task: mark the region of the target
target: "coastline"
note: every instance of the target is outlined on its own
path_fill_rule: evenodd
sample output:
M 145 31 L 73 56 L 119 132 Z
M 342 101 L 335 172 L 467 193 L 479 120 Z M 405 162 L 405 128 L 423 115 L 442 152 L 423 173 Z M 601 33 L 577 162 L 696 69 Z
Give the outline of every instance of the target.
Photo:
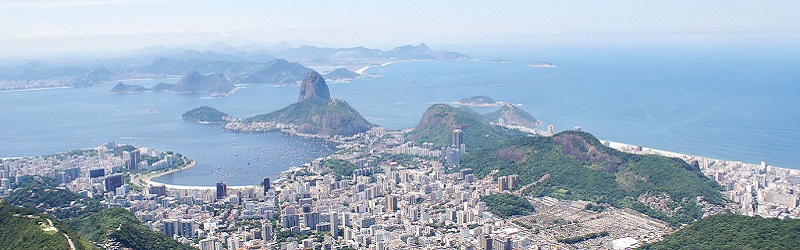
M 379 67 L 387 66 L 398 62 L 387 62 L 379 65 L 370 65 L 364 66 L 354 71 L 356 73 L 360 75 L 362 75 L 364 71 L 372 67 L 381 66 Z
M 164 186 L 169 189 L 199 190 L 207 190 L 216 189 L 216 186 L 197 186 L 179 185 L 169 184 L 153 181 L 152 179 L 165 175 L 174 173 L 189 169 L 197 165 L 197 161 L 193 160 L 189 164 L 183 167 L 163 172 L 150 173 L 135 177 L 133 182 L 139 184 L 144 185 L 148 187 L 153 186 Z M 228 186 L 228 188 L 235 189 L 252 188 L 258 185 L 251 185 L 249 186 Z
M 60 89 L 64 89 L 71 88 L 68 86 L 63 86 L 59 87 L 52 87 L 36 88 L 18 89 L 0 90 L 0 93 L 4 93 L 21 92 L 36 91 L 51 90 Z

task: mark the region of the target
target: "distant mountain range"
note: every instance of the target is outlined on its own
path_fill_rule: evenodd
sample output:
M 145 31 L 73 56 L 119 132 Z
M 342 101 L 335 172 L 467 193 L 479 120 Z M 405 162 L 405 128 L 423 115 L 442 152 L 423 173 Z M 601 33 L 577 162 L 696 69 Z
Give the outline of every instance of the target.
M 406 45 L 387 51 L 362 47 L 346 48 L 325 48 L 303 45 L 296 48 L 284 42 L 270 48 L 258 45 L 250 45 L 237 48 L 221 43 L 215 43 L 202 47 L 188 48 L 170 48 L 160 45 L 140 49 L 130 55 L 113 59 L 93 60 L 54 61 L 51 65 L 38 62 L 32 62 L 22 65 L 0 68 L 0 90 L 41 88 L 52 87 L 80 87 L 89 86 L 108 81 L 137 78 L 158 78 L 182 76 L 196 71 L 201 74 L 224 74 L 233 84 L 262 84 L 291 85 L 298 84 L 311 69 L 305 66 L 336 66 L 352 68 L 395 61 L 430 60 L 472 61 L 471 57 L 459 53 L 441 50 L 433 51 L 424 43 L 417 46 Z M 334 71 L 329 79 L 337 82 L 351 80 L 359 77 L 349 72 Z

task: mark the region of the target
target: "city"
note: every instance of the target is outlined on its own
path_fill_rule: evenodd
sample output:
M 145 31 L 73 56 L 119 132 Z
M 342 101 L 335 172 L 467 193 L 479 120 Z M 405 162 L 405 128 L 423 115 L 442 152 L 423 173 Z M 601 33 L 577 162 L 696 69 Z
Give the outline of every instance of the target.
M 557 249 L 589 248 L 623 249 L 661 240 L 667 234 L 677 229 L 664 222 L 635 211 L 584 201 L 559 200 L 551 197 L 525 197 L 533 207 L 529 213 L 505 217 L 491 211 L 483 199 L 498 194 L 519 194 L 530 185 L 521 188 L 516 176 L 487 176 L 478 180 L 469 168 L 454 171 L 462 154 L 469 154 L 469 143 L 464 141 L 461 129 L 453 130 L 451 147 L 436 148 L 430 143 L 417 144 L 404 138 L 404 132 L 375 127 L 367 132 L 349 137 L 337 136 L 339 152 L 282 172 L 277 178 L 265 177 L 261 184 L 253 186 L 229 186 L 224 182 L 202 187 L 167 185 L 149 181 L 154 176 L 191 167 L 196 163 L 176 152 L 161 152 L 144 147 L 107 143 L 99 147 L 46 156 L 3 159 L 0 175 L 0 193 L 7 197 L 26 176 L 35 175 L 54 179 L 64 187 L 82 196 L 99 198 L 103 207 L 120 207 L 129 210 L 151 230 L 161 232 L 188 245 L 202 249 L 401 249 L 412 247 L 431 249 Z M 747 164 L 672 153 L 633 146 L 603 142 L 623 151 L 641 154 L 661 154 L 678 157 L 701 168 L 705 174 L 725 187 L 724 195 L 730 200 L 727 209 L 744 215 L 798 219 L 796 188 L 800 180 L 800 171 L 778 168 L 765 164 Z M 114 248 L 114 242 L 97 242 L 108 248 Z M 721 211 L 703 211 L 709 216 Z

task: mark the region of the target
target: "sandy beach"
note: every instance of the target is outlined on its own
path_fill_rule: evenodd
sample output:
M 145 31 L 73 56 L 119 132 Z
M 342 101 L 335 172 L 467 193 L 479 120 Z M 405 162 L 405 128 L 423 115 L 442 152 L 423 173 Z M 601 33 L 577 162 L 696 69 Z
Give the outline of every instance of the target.
M 138 176 L 133 180 L 133 183 L 137 183 L 143 185 L 147 187 L 152 186 L 164 186 L 169 189 L 199 190 L 209 190 L 216 189 L 216 186 L 195 186 L 179 185 L 167 184 L 154 181 L 151 179 L 158 177 L 169 174 L 174 173 L 188 169 L 196 166 L 197 162 L 193 160 L 193 161 L 184 167 L 163 172 L 150 173 Z M 228 186 L 229 189 L 237 189 L 252 188 L 258 185 L 251 185 L 249 186 Z
M 362 75 L 364 71 L 376 65 L 369 65 L 360 68 L 353 72 L 360 74 L 361 75 Z M 397 62 L 388 62 L 378 65 L 381 66 L 381 67 L 390 65 Z

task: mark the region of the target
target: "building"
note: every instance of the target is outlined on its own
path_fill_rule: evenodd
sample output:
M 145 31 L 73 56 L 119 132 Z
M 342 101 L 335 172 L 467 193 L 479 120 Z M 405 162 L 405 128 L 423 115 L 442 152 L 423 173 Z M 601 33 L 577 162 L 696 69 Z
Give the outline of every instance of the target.
M 223 199 L 226 197 L 227 197 L 227 186 L 226 182 L 218 182 L 216 185 L 216 197 L 218 200 Z
M 95 178 L 105 176 L 105 169 L 101 168 L 97 168 L 99 169 L 91 169 L 89 172 L 89 177 L 91 178 Z
M 460 146 L 463 142 L 463 130 L 459 129 L 456 129 L 452 131 L 452 146 L 455 147 L 460 147 Z
M 116 189 L 124 184 L 124 178 L 123 174 L 115 174 L 107 177 L 106 178 L 104 182 L 105 182 L 105 190 L 108 191 L 115 191 Z
M 555 130 L 555 129 L 554 125 L 551 124 L 547 126 L 547 129 L 548 133 L 553 134 L 554 134 Z
M 270 178 L 268 177 L 264 177 L 263 182 L 264 190 L 264 194 L 265 196 L 270 188 L 271 188 L 270 183 Z
M 388 194 L 386 196 L 386 211 L 389 212 L 396 211 L 399 209 L 398 206 L 398 197 L 394 195 Z
M 159 196 L 165 196 L 166 194 L 166 187 L 165 185 L 162 185 L 158 186 L 150 186 L 149 189 L 149 194 L 153 194 Z

